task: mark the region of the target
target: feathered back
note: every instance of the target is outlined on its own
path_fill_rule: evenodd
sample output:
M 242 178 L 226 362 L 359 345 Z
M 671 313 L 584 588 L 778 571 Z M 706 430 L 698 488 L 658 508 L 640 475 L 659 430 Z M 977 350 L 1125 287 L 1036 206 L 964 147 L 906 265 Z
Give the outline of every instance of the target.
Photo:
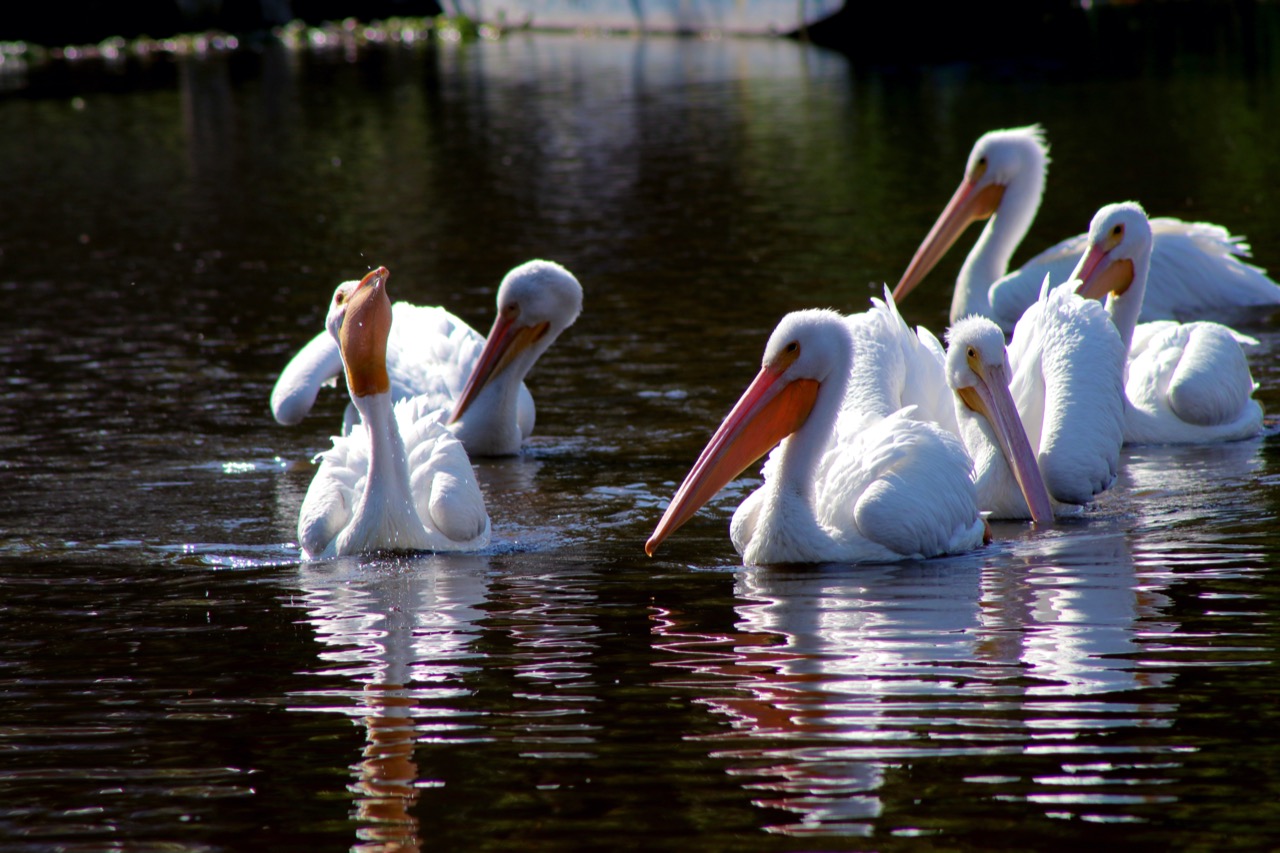
M 1015 372 L 1010 387 L 1051 495 L 1062 503 L 1082 504 L 1110 486 L 1116 476 L 1124 433 L 1124 372 L 1126 349 L 1101 302 L 1081 297 L 1070 288 L 1050 288 L 1019 320 L 1008 350 Z
M 872 308 L 863 313 L 849 316 L 849 323 L 855 334 L 855 374 L 860 380 L 850 383 L 851 401 L 864 413 L 884 417 L 906 406 L 916 406 L 916 419 L 933 422 L 952 432 L 957 428 L 944 371 L 945 351 L 935 335 L 922 327 L 912 330 L 899 311 L 887 285 L 883 299 L 872 297 Z

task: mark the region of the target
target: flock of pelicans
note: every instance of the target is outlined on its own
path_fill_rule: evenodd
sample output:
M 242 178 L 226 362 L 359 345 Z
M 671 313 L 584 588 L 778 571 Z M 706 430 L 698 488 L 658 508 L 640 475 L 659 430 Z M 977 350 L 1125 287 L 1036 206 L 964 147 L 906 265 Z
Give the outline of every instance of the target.
M 1263 418 L 1244 349 L 1258 342 L 1204 316 L 1259 316 L 1280 308 L 1280 286 L 1241 259 L 1248 248 L 1218 225 L 1149 218 L 1135 202 L 1100 208 L 1086 234 L 1066 240 L 1009 274 L 1009 260 L 1030 226 L 1041 200 L 1048 161 L 1042 130 L 1034 126 L 989 132 L 975 143 L 963 180 L 895 288 L 861 314 L 806 309 L 786 315 L 769 338 L 759 372 L 714 434 L 679 488 L 644 548 L 649 555 L 719 490 L 767 452 L 763 484 L 737 507 L 729 532 L 745 564 L 886 561 L 964 552 L 991 541 L 986 517 L 1051 523 L 1056 514 L 1075 512 L 1113 484 L 1124 444 L 1222 442 L 1258 435 Z M 272 393 L 272 412 L 282 424 L 301 421 L 322 387 L 344 371 L 351 402 L 332 448 L 323 454 L 300 511 L 297 536 L 305 558 L 320 558 L 389 550 L 469 551 L 488 545 L 491 523 L 468 457 L 515 454 L 534 426 L 534 403 L 523 381 L 532 364 L 580 314 L 583 288 L 569 271 L 550 261 L 530 261 L 508 272 L 497 293 L 497 318 L 486 339 L 444 309 L 389 302 L 385 267 L 336 288 L 323 331 L 288 363 Z M 970 223 L 987 220 L 957 279 L 946 348 L 925 328 L 911 329 L 895 307 L 927 274 Z

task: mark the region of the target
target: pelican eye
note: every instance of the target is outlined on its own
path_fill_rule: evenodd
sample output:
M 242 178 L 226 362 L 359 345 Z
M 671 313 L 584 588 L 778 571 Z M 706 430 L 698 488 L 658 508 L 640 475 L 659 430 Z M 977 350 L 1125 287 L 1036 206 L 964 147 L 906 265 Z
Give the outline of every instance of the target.
M 1124 232 L 1124 227 L 1122 223 L 1117 223 L 1113 228 L 1111 232 L 1113 236 L 1118 237 L 1122 236 Z
M 800 346 L 798 341 L 792 340 L 786 344 L 774 359 L 773 364 L 774 368 L 780 371 L 785 370 L 797 361 L 800 355 Z
M 977 352 L 975 347 L 969 346 L 967 349 L 967 359 L 977 359 Z
M 344 303 L 346 294 L 341 290 L 337 292 L 336 291 L 334 299 L 336 305 L 341 305 Z

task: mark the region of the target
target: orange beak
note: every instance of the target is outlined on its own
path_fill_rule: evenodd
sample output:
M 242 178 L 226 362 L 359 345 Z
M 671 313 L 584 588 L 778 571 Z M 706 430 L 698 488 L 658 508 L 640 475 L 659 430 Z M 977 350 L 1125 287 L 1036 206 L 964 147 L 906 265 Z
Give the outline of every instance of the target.
M 469 377 L 449 419 L 449 424 L 458 421 L 491 380 L 497 376 L 519 355 L 540 339 L 549 330 L 549 323 L 545 322 L 532 326 L 520 326 L 516 324 L 518 313 L 499 312 L 478 359 Z
M 992 183 L 980 188 L 975 180 L 966 176 L 916 252 L 902 278 L 896 286 L 892 294 L 895 301 L 900 301 L 919 284 L 951 247 L 967 227 L 972 223 L 992 216 L 999 207 L 1005 190 L 1004 185 Z
M 659 523 L 645 545 L 646 554 L 652 556 L 663 541 L 690 518 L 725 485 L 803 424 L 812 409 L 820 386 L 816 380 L 802 379 L 782 381 L 782 371 L 766 366 L 759 373 L 714 434 L 672 499 Z
M 978 371 L 981 379 L 977 385 L 961 389 L 957 392 L 968 407 L 987 418 L 990 423 L 1027 504 L 1034 522 L 1038 524 L 1052 524 L 1054 517 L 1051 500 L 1010 391 L 1003 365 Z
M 389 391 L 390 385 L 386 369 L 386 349 L 392 318 L 391 304 L 385 286 L 390 272 L 384 267 L 379 267 L 366 275 L 359 283 L 348 299 L 345 317 L 338 337 L 350 391 L 356 397 Z
M 1082 283 L 1077 287 L 1077 292 L 1087 298 L 1102 300 L 1110 293 L 1123 294 L 1134 281 L 1134 269 L 1132 261 L 1127 259 L 1110 260 L 1110 250 L 1092 243 L 1072 274 L 1072 280 L 1078 280 Z

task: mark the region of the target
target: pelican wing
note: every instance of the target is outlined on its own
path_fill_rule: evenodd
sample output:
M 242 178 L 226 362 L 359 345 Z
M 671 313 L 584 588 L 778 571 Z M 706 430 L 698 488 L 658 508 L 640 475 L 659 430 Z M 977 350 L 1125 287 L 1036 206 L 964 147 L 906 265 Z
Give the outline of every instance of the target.
M 1213 322 L 1140 324 L 1131 349 L 1126 390 L 1131 406 L 1127 416 L 1126 439 L 1132 443 L 1191 443 L 1239 439 L 1258 434 L 1262 425 L 1262 409 L 1252 395 L 1257 388 L 1240 344 L 1233 330 Z
M 1011 387 L 1051 496 L 1060 503 L 1083 504 L 1111 486 L 1115 479 L 1124 438 L 1124 344 L 1101 303 L 1081 297 L 1068 289 L 1054 288 L 1031 308 L 1017 324 L 1009 350 L 1010 358 L 1017 366 Z
M 818 522 L 832 529 L 849 529 L 899 555 L 926 557 L 970 550 L 982 544 L 983 531 L 969 458 L 958 436 L 933 423 L 917 420 L 911 406 L 882 419 L 864 423 L 850 443 L 833 445 L 825 455 L 815 500 Z
M 299 545 L 308 559 L 326 555 L 340 532 L 350 524 L 357 497 L 361 492 L 368 469 L 368 442 L 360 426 L 361 433 L 354 436 L 334 436 L 332 448 L 317 455 L 319 467 L 308 488 L 299 513 L 298 532 Z
M 270 405 L 273 416 L 280 424 L 291 425 L 299 423 L 312 408 L 321 387 L 335 384 L 343 369 L 342 359 L 337 343 L 326 330 L 313 338 L 289 362 L 282 371 L 275 384 L 270 399 Z
M 1240 259 L 1249 257 L 1250 249 L 1241 237 L 1231 235 L 1225 228 L 1211 223 L 1190 223 L 1171 218 L 1151 219 L 1153 238 L 1151 267 L 1140 321 L 1168 319 L 1198 320 L 1209 316 L 1227 318 L 1255 314 L 1260 307 L 1280 308 L 1280 287 L 1261 269 Z
M 450 410 L 462 392 L 484 346 L 485 338 L 462 320 L 443 308 L 435 306 L 418 306 L 401 302 L 394 306 L 394 318 L 388 348 L 388 371 L 397 399 L 408 397 L 426 397 L 437 409 Z M 517 420 L 524 438 L 533 431 L 535 416 L 534 399 L 523 381 L 520 386 L 517 407 Z
M 396 407 L 396 415 L 407 451 L 411 488 L 418 516 L 427 528 L 437 530 L 454 543 L 463 544 L 469 549 L 483 547 L 489 543 L 490 519 L 469 459 L 461 443 L 443 425 L 444 412 L 433 408 L 430 399 L 419 397 L 400 402 Z
M 850 383 L 848 404 L 861 414 L 874 413 L 885 416 L 904 407 L 915 406 L 917 419 L 938 424 L 952 432 L 959 431 L 945 374 L 945 350 L 936 337 L 924 327 L 910 328 L 898 310 L 887 286 L 883 300 L 874 297 L 869 311 L 846 317 L 846 323 L 853 332 L 856 352 L 854 381 Z
M 441 403 L 437 408 L 448 408 L 462 391 L 468 376 L 483 347 L 484 337 L 462 320 L 443 308 L 436 306 L 419 306 L 399 301 L 393 308 L 393 322 L 388 343 L 388 373 L 397 392 L 397 399 L 426 395 L 438 397 Z

